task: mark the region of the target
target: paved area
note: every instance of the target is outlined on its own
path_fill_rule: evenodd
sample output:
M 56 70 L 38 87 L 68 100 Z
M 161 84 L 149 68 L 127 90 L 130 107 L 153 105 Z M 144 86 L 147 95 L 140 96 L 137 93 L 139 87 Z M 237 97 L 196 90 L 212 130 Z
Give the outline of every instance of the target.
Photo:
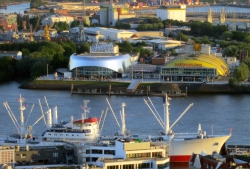
M 161 79 L 142 79 L 122 78 L 112 78 L 114 79 L 102 80 L 105 81 L 122 82 L 131 83 L 133 79 L 134 80 L 140 80 L 142 84 L 143 83 L 202 83 L 210 85 L 211 84 L 228 84 L 228 80 L 221 80 L 210 82 L 205 82 L 207 83 L 196 81 L 197 82 L 189 81 L 164 81 Z M 47 74 L 49 75 L 42 76 L 36 79 L 39 80 L 76 80 L 71 78 L 67 79 L 63 79 L 59 77 L 55 78 L 54 75 L 55 74 Z M 249 82 L 243 82 L 240 84 L 250 84 Z M 94 81 L 98 81 L 96 80 L 91 80 Z

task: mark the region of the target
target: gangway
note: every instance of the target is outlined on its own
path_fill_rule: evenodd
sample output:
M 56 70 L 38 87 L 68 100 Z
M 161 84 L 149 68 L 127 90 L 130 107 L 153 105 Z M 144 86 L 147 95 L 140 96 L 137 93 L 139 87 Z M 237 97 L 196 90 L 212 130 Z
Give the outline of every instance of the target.
M 136 88 L 137 89 L 141 82 L 140 80 L 132 80 L 130 84 L 127 89 L 127 93 L 131 93 L 135 92 Z

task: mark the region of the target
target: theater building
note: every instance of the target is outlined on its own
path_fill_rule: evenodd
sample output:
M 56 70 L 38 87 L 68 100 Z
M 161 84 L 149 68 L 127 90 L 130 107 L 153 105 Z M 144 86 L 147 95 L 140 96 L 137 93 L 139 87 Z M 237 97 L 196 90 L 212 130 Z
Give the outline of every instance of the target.
M 189 81 L 198 82 L 196 81 L 207 82 L 212 81 L 216 78 L 220 77 L 224 77 L 228 76 L 230 72 L 228 66 L 222 59 L 215 56 L 216 55 L 201 54 L 201 55 L 193 57 L 185 57 L 181 58 L 179 57 L 175 59 L 172 60 L 166 64 L 166 66 L 161 67 L 161 76 L 164 81 Z
M 123 77 L 127 76 L 128 69 L 130 65 L 135 64 L 136 64 L 139 57 L 139 55 L 135 54 L 123 53 L 119 53 L 119 49 L 118 46 L 113 45 L 113 43 L 106 43 L 102 42 L 104 43 L 94 43 L 90 48 L 90 53 L 76 54 L 71 55 L 69 65 L 69 69 L 72 73 L 72 77 L 74 78 L 83 79 L 106 79 Z

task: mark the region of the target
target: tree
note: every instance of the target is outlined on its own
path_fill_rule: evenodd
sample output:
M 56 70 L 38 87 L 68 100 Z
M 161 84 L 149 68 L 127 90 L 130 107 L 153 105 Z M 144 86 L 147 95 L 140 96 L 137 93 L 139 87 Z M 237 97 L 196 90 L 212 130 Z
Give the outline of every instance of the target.
M 80 23 L 80 21 L 79 20 L 74 20 L 73 23 L 72 21 L 70 26 L 71 28 L 78 27 L 79 27 Z
M 0 82 L 9 81 L 9 80 L 13 80 L 15 76 L 15 65 L 17 61 L 16 59 L 12 59 L 11 57 L 5 56 L 6 57 L 1 57 L 0 60 Z
M 1 29 L 3 33 L 4 32 L 4 28 L 1 24 L 0 29 L 0 31 Z
M 196 22 L 192 22 L 190 25 L 191 30 L 191 34 L 196 35 L 197 35 L 201 32 L 200 31 L 201 22 L 195 21 Z
M 183 33 L 179 33 L 176 37 L 176 39 L 182 41 L 186 41 L 184 42 L 188 41 L 188 36 L 184 35 Z
M 78 54 L 86 52 L 90 52 L 90 48 L 91 44 L 87 42 L 85 42 L 81 45 L 80 46 L 77 50 L 77 52 Z
M 120 29 L 130 29 L 131 27 L 131 25 L 129 24 L 124 23 L 120 22 L 116 22 L 115 28 Z
M 250 41 L 250 35 L 248 36 L 246 36 L 243 40 L 244 43 L 248 43 L 249 45 Z
M 134 49 L 133 48 L 132 44 L 126 41 L 125 41 L 121 43 L 118 43 L 120 53 L 121 52 L 130 52 Z
M 219 25 L 213 26 L 213 34 L 215 38 L 219 38 L 219 36 L 221 36 L 223 32 L 228 31 L 229 31 L 228 27 L 225 25 L 221 25 L 217 24 Z
M 233 35 L 231 31 L 226 31 L 222 33 L 222 39 L 225 40 L 232 40 Z
M 62 21 L 54 23 L 54 26 L 53 27 L 59 32 L 61 32 L 65 30 L 69 30 L 69 26 L 68 23 L 64 22 L 60 22 Z
M 21 29 L 19 30 L 23 29 L 23 19 L 21 15 L 19 13 L 17 16 L 17 21 L 18 29 Z
M 211 44 L 210 40 L 209 40 L 208 36 L 204 36 L 202 40 L 201 39 L 202 43 L 207 44 Z
M 205 36 L 203 35 L 210 36 L 214 33 L 212 31 L 213 27 L 212 23 L 208 22 L 209 21 L 204 21 L 200 26 L 199 34 Z
M 227 56 L 232 56 L 237 57 L 238 56 L 238 52 L 239 50 L 236 46 L 232 45 L 233 46 L 229 46 L 224 49 L 224 54 Z
M 243 40 L 245 37 L 250 35 L 248 32 L 234 31 L 232 31 L 233 36 L 232 39 L 239 41 L 243 41 Z
M 30 8 L 38 8 L 40 6 L 44 5 L 44 2 L 41 0 L 31 0 L 30 4 Z
M 243 62 L 239 65 L 239 66 L 235 68 L 234 73 L 234 78 L 235 78 L 239 81 L 244 81 L 249 75 L 249 69 L 247 65 Z

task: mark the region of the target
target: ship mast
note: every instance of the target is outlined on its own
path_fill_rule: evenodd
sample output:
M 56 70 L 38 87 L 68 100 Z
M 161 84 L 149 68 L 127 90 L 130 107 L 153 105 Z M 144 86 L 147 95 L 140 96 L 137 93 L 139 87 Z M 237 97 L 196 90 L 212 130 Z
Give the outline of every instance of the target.
M 20 126 L 21 124 L 20 129 L 20 136 L 23 138 L 25 134 L 24 118 L 23 110 L 24 111 L 26 109 L 24 105 L 23 107 L 23 101 L 24 103 L 25 99 L 21 97 L 21 94 L 19 99 L 20 107 Z
M 168 101 L 168 97 L 166 93 L 164 100 L 165 112 L 164 116 L 164 120 L 165 126 L 164 125 L 165 129 L 165 133 L 167 134 L 170 134 L 169 127 L 170 129 L 169 116 L 169 107 L 170 103 Z
M 126 104 L 124 103 L 123 102 L 121 106 L 122 106 L 121 116 L 122 120 L 122 127 L 121 134 L 124 135 L 125 135 L 126 131 L 126 125 L 125 112 L 125 108 Z
M 87 104 L 91 101 L 89 100 L 84 100 L 83 103 L 84 101 L 84 106 L 83 107 L 84 113 L 82 115 L 82 120 L 86 119 L 87 117 L 87 113 L 89 113 L 89 107 L 88 109 Z

